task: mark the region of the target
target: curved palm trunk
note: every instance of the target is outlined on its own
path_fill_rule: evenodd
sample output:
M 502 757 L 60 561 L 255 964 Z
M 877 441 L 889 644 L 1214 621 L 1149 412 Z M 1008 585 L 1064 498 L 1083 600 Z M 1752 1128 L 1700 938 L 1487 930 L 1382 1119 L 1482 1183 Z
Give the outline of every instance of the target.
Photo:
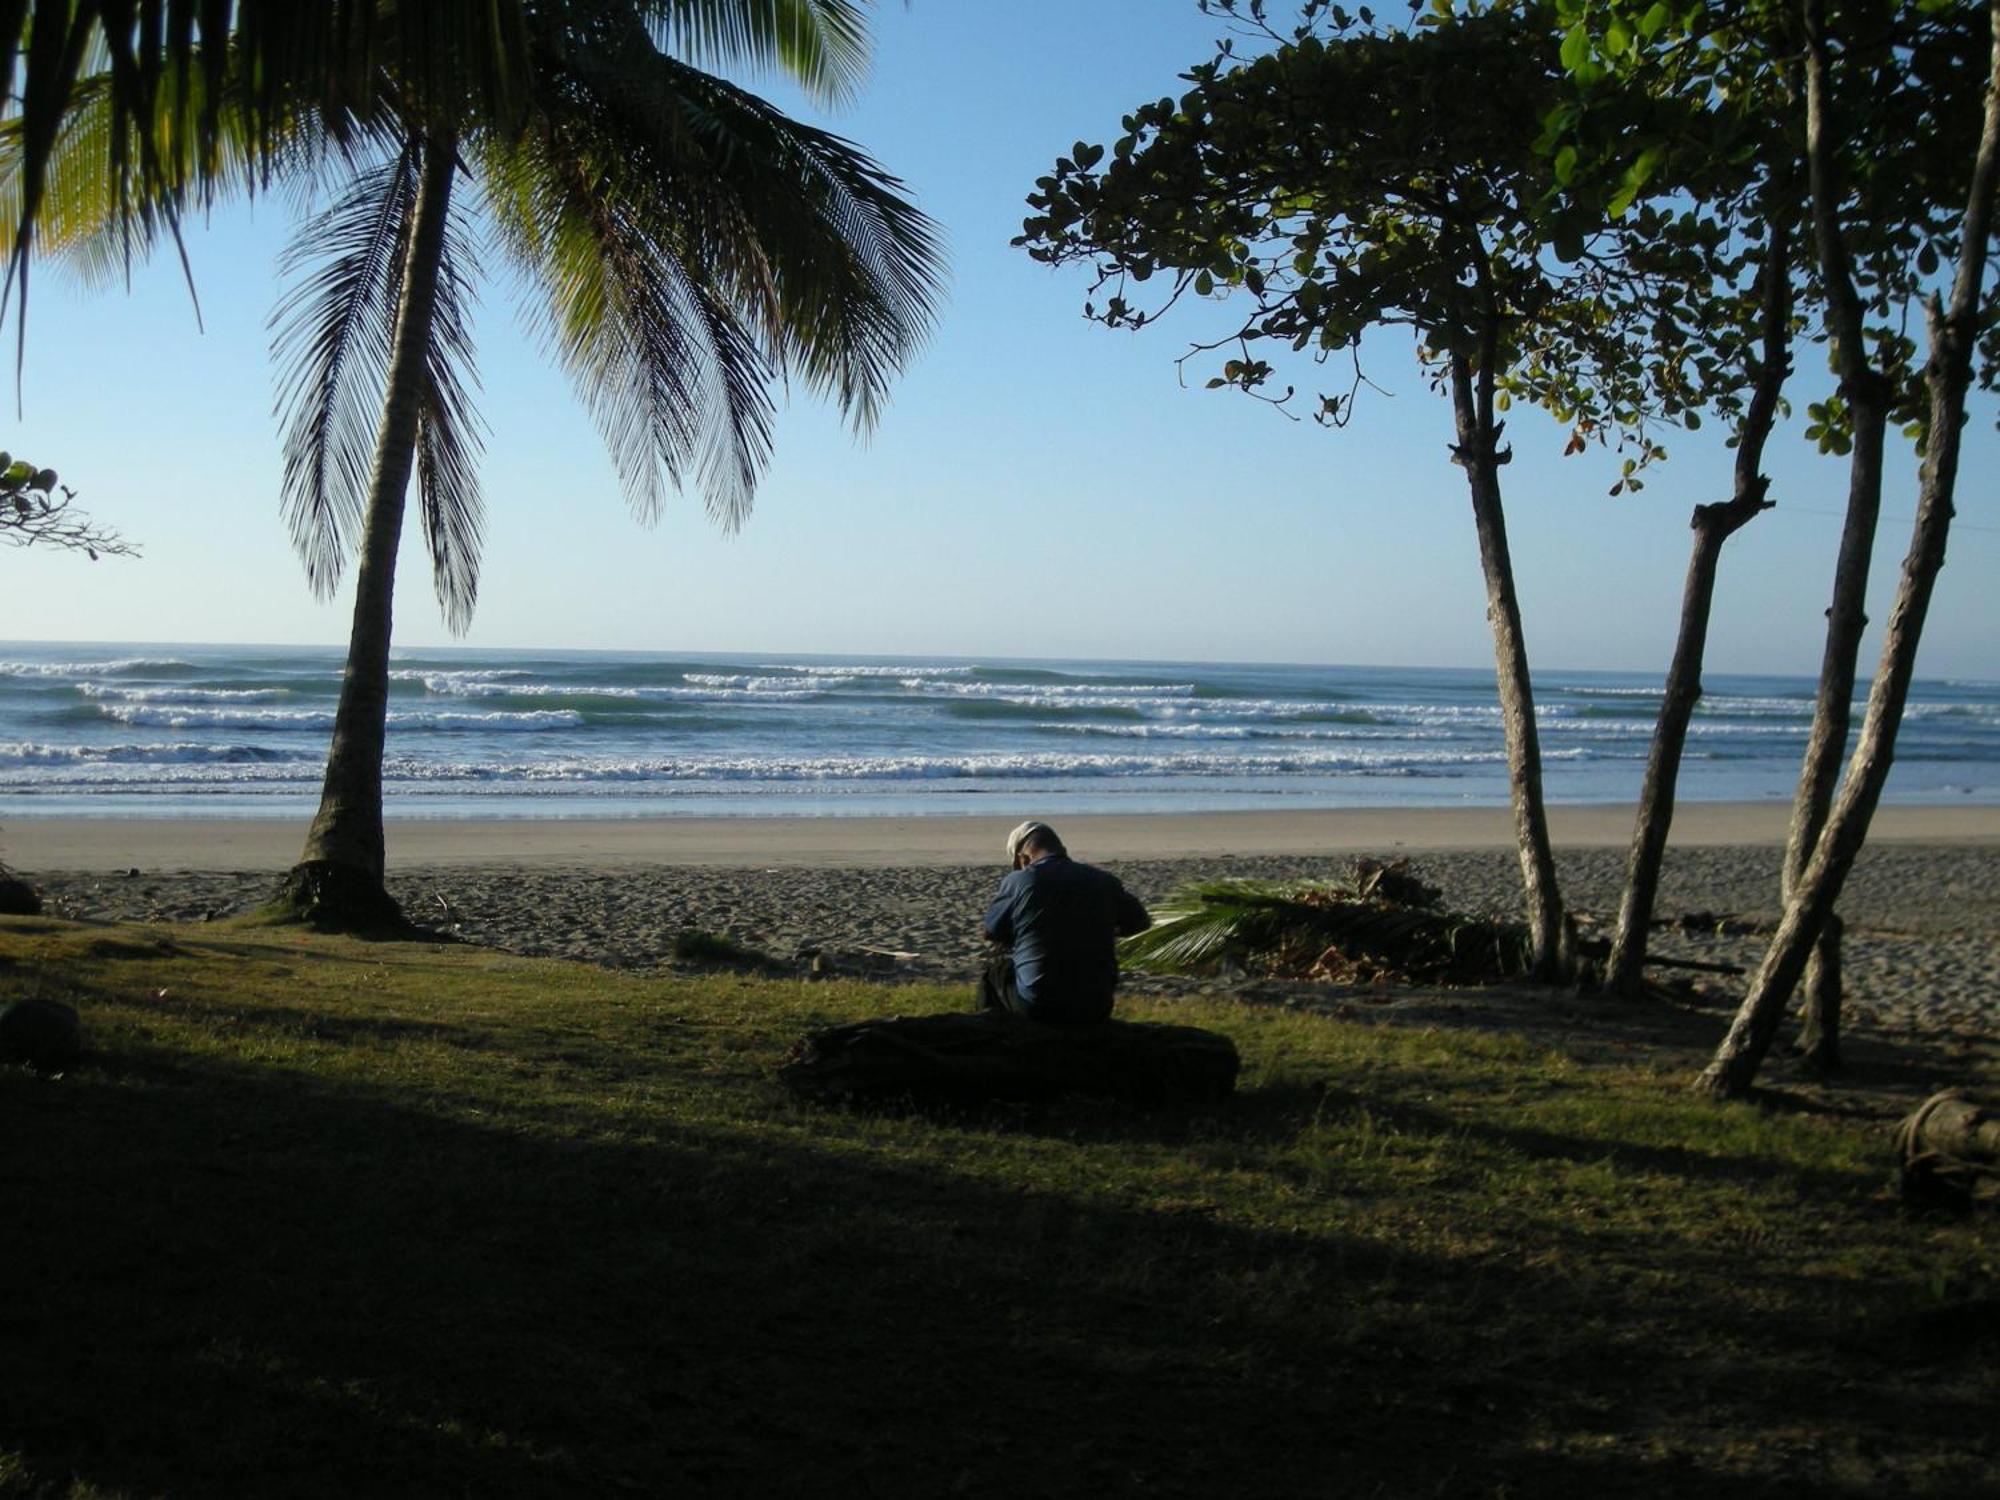
M 444 133 L 425 140 L 419 191 L 409 231 L 395 332 L 358 567 L 349 649 L 319 806 L 298 865 L 290 872 L 281 900 L 302 915 L 342 925 L 395 925 L 402 915 L 384 888 L 385 854 L 382 789 L 395 571 L 424 391 L 456 154 L 454 138 Z
M 1931 353 L 1924 372 L 1928 394 L 1927 435 L 1915 527 L 1888 625 L 1861 735 L 1832 810 L 1787 904 L 1784 916 L 1732 1027 L 1694 1087 L 1713 1096 L 1732 1097 L 1748 1089 L 1777 1029 L 1784 1009 L 1833 913 L 1840 889 L 1862 844 L 1887 777 L 1935 580 L 1944 563 L 1984 277 L 1996 185 L 2000 180 L 2000 0 L 1988 0 L 1992 44 L 1983 123 L 1949 310 L 1934 297 L 1926 311 Z
M 1484 389 L 1475 395 L 1473 374 L 1463 354 L 1452 355 L 1451 376 L 1457 436 L 1453 457 L 1467 472 L 1488 598 L 1488 617 L 1494 636 L 1497 684 L 1508 756 L 1511 800 L 1522 870 L 1531 946 L 1531 968 L 1536 977 L 1554 982 L 1569 978 L 1570 946 L 1546 819 L 1538 739 L 1526 649 L 1511 566 L 1498 471 L 1505 458 L 1498 448 L 1499 431 Z
M 1762 456 L 1789 371 L 1790 236 L 1782 218 L 1775 219 L 1763 272 L 1762 354 L 1756 365 L 1753 396 L 1739 438 L 1732 500 L 1695 508 L 1691 525 L 1696 534 L 1685 583 L 1679 631 L 1645 773 L 1616 932 L 1607 968 L 1606 989 L 1629 996 L 1639 990 L 1659 876 L 1674 812 L 1678 774 L 1690 719 L 1702 693 L 1700 679 L 1719 557 L 1725 540 L 1771 504 L 1765 497 L 1769 480 L 1760 473 Z

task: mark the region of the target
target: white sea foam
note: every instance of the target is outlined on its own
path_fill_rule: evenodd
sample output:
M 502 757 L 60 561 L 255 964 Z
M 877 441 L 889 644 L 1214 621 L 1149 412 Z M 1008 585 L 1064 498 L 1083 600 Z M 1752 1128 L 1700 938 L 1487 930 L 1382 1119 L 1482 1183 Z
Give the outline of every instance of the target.
M 1140 697 L 1163 700 L 1193 696 L 1195 685 L 1118 682 L 1013 683 L 990 681 L 947 681 L 928 674 L 908 674 L 896 679 L 907 690 L 921 694 L 967 698 L 994 698 L 1027 703 L 1055 703 L 1081 699 L 1100 700 L 1121 700 Z
M 1297 775 L 1407 775 L 1504 762 L 1504 751 L 1386 752 L 1316 749 L 1238 754 L 1196 751 L 1161 753 L 1068 753 L 1052 751 L 950 755 L 810 756 L 701 754 L 672 759 L 587 756 L 493 762 L 448 761 L 396 755 L 385 761 L 384 776 L 402 782 L 515 784 L 527 788 L 555 783 L 867 781 L 1022 780 L 1158 777 L 1234 778 Z M 306 762 L 227 764 L 197 761 L 85 762 L 66 768 L 79 781 L 145 780 L 263 783 L 299 781 Z M 1560 751 L 1550 759 L 1579 759 L 1583 751 Z
M 273 701 L 291 696 L 289 690 L 280 688 L 252 689 L 199 689 L 170 686 L 148 687 L 127 687 L 88 681 L 76 684 L 77 692 L 90 699 L 138 703 L 223 703 Z
M 240 744 L 211 744 L 184 742 L 97 745 L 68 745 L 33 742 L 0 743 L 0 766 L 109 764 L 118 765 L 219 764 L 247 764 L 299 758 L 275 753 L 260 746 Z
M 562 697 L 567 698 L 599 698 L 617 701 L 632 701 L 661 696 L 661 690 L 637 687 L 590 684 L 566 684 L 543 682 L 522 682 L 507 680 L 477 681 L 445 681 L 426 676 L 423 680 L 427 689 L 433 696 L 479 698 L 505 697 L 514 698 Z
M 144 704 L 101 704 L 98 711 L 110 720 L 129 725 L 186 729 L 205 728 L 294 731 L 331 729 L 334 719 L 333 709 L 256 709 L 181 707 Z M 578 726 L 585 722 L 582 715 L 572 710 L 539 710 L 512 712 L 393 711 L 386 718 L 392 728 L 495 731 L 542 730 Z
M 657 685 L 641 686 L 577 683 L 454 680 L 442 683 L 425 676 L 426 689 L 435 697 L 532 699 L 537 698 L 598 699 L 621 703 L 658 702 L 716 702 L 737 700 L 800 701 L 820 696 L 827 689 L 824 682 L 801 683 L 797 679 L 734 677 L 698 673 L 688 678 L 687 685 Z
M 183 668 L 192 664 L 173 658 L 132 657 L 96 662 L 40 663 L 28 662 L 0 662 L 0 677 L 94 677 L 155 668 Z
M 846 683 L 853 678 L 829 674 L 815 674 L 811 682 L 802 684 L 797 678 L 764 675 L 688 673 L 684 675 L 684 681 L 697 687 L 758 696 L 794 699 L 809 697 Z
M 1401 729 L 1365 725 L 1317 727 L 1273 722 L 1250 724 L 1222 723 L 1105 723 L 1052 721 L 1031 725 L 1034 730 L 1097 737 L 1148 739 L 1320 741 L 1349 743 L 1367 741 L 1405 743 L 1453 738 L 1448 732 L 1432 729 Z
M 1906 705 L 1904 718 L 1913 720 L 1942 719 L 1954 721 L 1952 728 L 1963 724 L 1984 728 L 2000 728 L 2000 713 L 1989 705 L 1923 703 Z
M 1147 739 L 1234 740 L 1277 735 L 1278 731 L 1256 729 L 1246 725 L 1225 724 L 1119 723 L 1047 722 L 1034 725 L 1037 730 L 1106 737 Z
M 532 675 L 524 669 L 486 669 L 444 670 L 420 668 L 392 668 L 388 675 L 391 681 L 420 682 L 429 693 L 438 696 L 475 696 L 486 692 L 506 690 L 492 688 L 492 684 L 515 681 Z
M 969 665 L 927 665 L 920 667 L 905 665 L 815 665 L 776 663 L 760 664 L 759 670 L 765 672 L 783 672 L 809 677 L 830 677 L 846 679 L 873 678 L 901 679 L 915 675 L 926 677 L 968 677 L 974 669 Z
M 1505 762 L 1504 750 L 1390 751 L 1316 749 L 1236 754 L 1198 751 L 1140 753 L 1036 751 L 925 755 L 749 755 L 695 754 L 672 758 L 567 757 L 498 763 L 445 763 L 403 758 L 392 762 L 394 774 L 411 779 L 509 781 L 854 780 L 1020 779 L 1161 776 L 1235 777 L 1292 774 L 1410 774 L 1418 771 Z M 1550 759 L 1583 759 L 1588 751 L 1557 751 Z

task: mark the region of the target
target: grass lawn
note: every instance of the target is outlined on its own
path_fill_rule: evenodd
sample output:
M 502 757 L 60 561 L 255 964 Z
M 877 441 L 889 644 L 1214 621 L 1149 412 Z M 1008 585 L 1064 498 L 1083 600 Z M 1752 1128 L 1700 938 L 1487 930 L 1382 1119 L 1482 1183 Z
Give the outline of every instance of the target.
M 0 995 L 65 998 L 83 1013 L 92 1053 L 64 1077 L 0 1068 L 0 1496 L 723 1495 L 1552 1495 L 1991 1494 L 2000 1472 L 2000 1238 L 1991 1222 L 1906 1217 L 1887 1194 L 1889 1151 L 1881 1124 L 1692 1100 L 1683 1069 L 1583 1065 L 1506 1036 L 1399 1030 L 1213 1001 L 1126 1008 L 1231 1034 L 1245 1058 L 1237 1099 L 1195 1116 L 1075 1101 L 963 1117 L 801 1108 L 773 1080 L 784 1049 L 812 1026 L 961 1005 L 958 993 L 849 983 L 648 976 L 452 947 L 365 944 L 254 924 L 148 929 L 0 918 Z

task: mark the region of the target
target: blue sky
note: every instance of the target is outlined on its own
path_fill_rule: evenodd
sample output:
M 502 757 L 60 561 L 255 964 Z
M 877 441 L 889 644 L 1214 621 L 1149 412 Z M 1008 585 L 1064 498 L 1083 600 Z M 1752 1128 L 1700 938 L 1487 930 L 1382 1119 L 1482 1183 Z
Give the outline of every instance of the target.
M 473 646 L 1263 660 L 1469 666 L 1491 661 L 1482 587 L 1463 477 L 1448 461 L 1449 415 L 1392 333 L 1368 349 L 1374 393 L 1345 431 L 1325 431 L 1175 372 L 1188 341 L 1225 330 L 1230 310 L 1191 302 L 1143 334 L 1112 333 L 1083 320 L 1084 273 L 1049 271 L 1011 247 L 1032 181 L 1077 139 L 1111 140 L 1126 109 L 1176 88 L 1176 72 L 1207 55 L 1217 27 L 1188 0 L 917 0 L 878 8 L 876 66 L 862 95 L 829 121 L 899 175 L 947 232 L 952 282 L 939 327 L 866 445 L 803 393 L 780 412 L 776 459 L 741 534 L 720 535 L 690 494 L 649 530 L 632 522 L 587 415 L 519 326 L 512 288 L 488 281 L 478 324 L 490 527 Z M 279 465 L 266 320 L 279 291 L 274 262 L 292 221 L 279 197 L 220 214 L 188 242 L 207 327 L 200 333 L 172 257 L 136 269 L 131 287 L 83 291 L 44 267 L 30 309 L 22 419 L 0 421 L 0 446 L 59 468 L 94 515 L 143 545 L 141 561 L 0 550 L 0 639 L 344 643 L 350 596 L 315 601 L 289 549 L 275 502 Z M 1714 426 L 1668 443 L 1673 456 L 1639 495 L 1610 499 L 1608 457 L 1560 458 L 1561 432 L 1517 411 L 1507 505 L 1530 649 L 1538 667 L 1662 670 L 1673 639 L 1692 505 L 1727 495 L 1730 459 Z M 1769 464 L 1778 505 L 1726 549 L 1708 660 L 1716 671 L 1815 671 L 1846 482 L 1845 465 L 1813 454 L 1793 428 L 1775 437 Z M 1954 535 L 1918 669 L 1932 677 L 2000 675 L 2000 526 L 1990 397 L 1976 407 Z M 1905 446 L 1894 453 L 1870 612 L 1885 617 L 1913 510 L 1915 462 Z M 403 551 L 397 645 L 447 644 L 415 530 Z M 1825 379 L 1808 349 L 1797 394 Z

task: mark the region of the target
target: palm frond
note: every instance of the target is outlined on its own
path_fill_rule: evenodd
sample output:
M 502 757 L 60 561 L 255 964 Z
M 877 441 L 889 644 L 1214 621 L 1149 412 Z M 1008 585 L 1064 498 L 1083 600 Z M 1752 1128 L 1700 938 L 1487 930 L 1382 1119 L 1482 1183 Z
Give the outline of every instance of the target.
M 467 387 L 476 387 L 469 310 L 478 274 L 477 261 L 461 210 L 454 204 L 447 229 L 426 363 L 426 383 L 420 406 L 416 461 L 422 522 L 433 568 L 434 589 L 448 629 L 461 634 L 469 627 L 475 607 L 484 533 L 484 505 L 477 471 L 482 429 Z
M 129 271 L 133 260 L 149 255 L 187 212 L 208 209 L 226 197 L 250 196 L 273 179 L 309 189 L 320 182 L 329 161 L 352 171 L 360 151 L 379 155 L 376 128 L 349 124 L 336 139 L 314 115 L 298 115 L 260 139 L 253 134 L 239 95 L 232 93 L 218 103 L 215 134 L 197 147 L 176 137 L 178 150 L 163 158 L 150 182 L 114 168 L 111 142 L 119 121 L 113 74 L 104 68 L 78 80 L 55 142 L 47 153 L 40 205 L 33 224 L 35 255 L 52 258 L 93 286 Z M 13 256 L 22 220 L 28 158 L 20 115 L 0 118 L 0 255 Z M 166 136 L 180 103 L 162 92 L 155 100 L 155 127 Z
M 313 589 L 324 599 L 335 589 L 362 526 L 372 476 L 378 419 L 386 389 L 398 297 L 418 181 L 419 150 L 413 142 L 387 161 L 359 174 L 335 204 L 303 224 L 280 259 L 281 274 L 300 278 L 281 300 L 271 319 L 284 463 L 281 491 L 283 513 Z
M 1521 976 L 1529 970 L 1530 946 L 1524 928 L 1434 909 L 1418 884 L 1390 887 L 1415 891 L 1419 899 L 1410 905 L 1384 892 L 1379 868 L 1365 871 L 1352 883 L 1222 880 L 1185 887 L 1157 909 L 1153 927 L 1121 943 L 1121 961 L 1134 969 L 1164 972 L 1207 972 L 1226 961 L 1262 971 L 1298 977 L 1393 977 L 1402 981 L 1480 983 Z
M 0 15 L 0 95 L 18 99 L 20 189 L 5 228 L 8 246 L 0 316 L 18 291 L 23 306 L 52 164 L 68 116 L 88 80 L 102 75 L 109 96 L 100 166 L 119 220 L 142 235 L 178 235 L 179 217 L 190 202 L 205 202 L 232 164 L 215 160 L 207 148 L 231 130 L 267 173 L 306 120 L 338 137 L 382 119 L 476 120 L 490 127 L 518 127 L 529 110 L 531 49 L 526 0 L 425 0 L 422 4 L 389 5 L 367 0 L 6 0 Z
M 769 367 L 740 321 L 671 243 L 663 243 L 619 187 L 624 175 L 565 135 L 554 133 L 538 139 L 486 143 L 483 168 L 500 242 L 534 287 L 528 319 L 577 383 L 617 467 L 628 501 L 642 520 L 656 517 L 664 497 L 662 478 L 678 488 L 691 471 L 702 486 L 710 513 L 729 526 L 741 521 L 770 452 Z
M 766 312 L 771 332 L 812 389 L 835 395 L 844 413 L 863 431 L 874 425 L 891 381 L 914 354 L 935 318 L 943 275 L 937 226 L 901 195 L 902 184 L 839 136 L 791 120 L 761 99 L 725 82 L 662 58 L 687 106 L 688 131 L 713 161 L 753 163 L 735 180 L 721 178 L 730 196 L 713 221 L 724 235 L 754 235 L 777 296 Z
M 942 275 L 936 225 L 902 197 L 899 183 L 846 141 L 795 121 L 748 92 L 645 47 L 580 48 L 564 62 L 569 90 L 560 96 L 561 126 L 617 166 L 617 187 L 632 213 L 717 286 L 743 318 L 755 325 L 766 356 L 782 374 L 797 370 L 812 389 L 835 396 L 845 413 L 864 431 L 877 417 L 891 378 L 906 364 L 934 320 Z
M 864 7 L 851 0 L 640 0 L 640 8 L 657 47 L 702 69 L 731 71 L 776 66 L 822 103 L 835 103 L 848 96 L 861 80 L 870 58 Z

